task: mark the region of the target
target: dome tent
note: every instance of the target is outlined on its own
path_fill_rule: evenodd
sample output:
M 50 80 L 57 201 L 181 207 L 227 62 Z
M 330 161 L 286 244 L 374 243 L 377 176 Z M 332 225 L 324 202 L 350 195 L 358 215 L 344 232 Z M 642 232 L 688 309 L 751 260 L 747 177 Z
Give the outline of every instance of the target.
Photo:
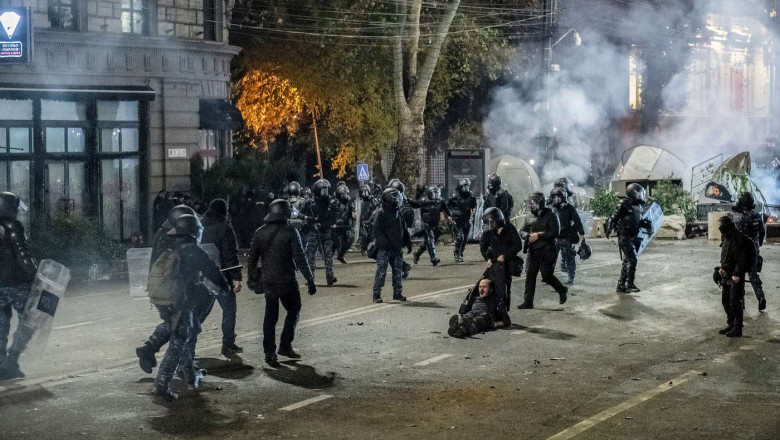
M 647 189 L 653 186 L 652 183 L 660 180 L 669 179 L 678 184 L 682 185 L 682 178 L 685 168 L 684 163 L 672 153 L 661 148 L 647 145 L 639 145 L 623 152 L 623 157 L 613 176 L 611 188 L 619 194 L 624 195 L 626 186 L 631 183 L 638 183 Z

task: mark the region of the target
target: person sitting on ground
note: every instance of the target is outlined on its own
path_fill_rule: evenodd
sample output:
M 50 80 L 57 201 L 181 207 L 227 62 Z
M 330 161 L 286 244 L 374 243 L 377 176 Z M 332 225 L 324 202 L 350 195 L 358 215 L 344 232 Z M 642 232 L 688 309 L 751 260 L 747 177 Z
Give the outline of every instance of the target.
M 489 330 L 501 327 L 507 327 L 512 323 L 504 307 L 499 307 L 500 303 L 500 298 L 496 292 L 495 284 L 489 278 L 482 278 L 478 285 L 478 291 L 479 297 L 474 300 L 470 311 L 461 315 L 454 315 L 450 318 L 449 325 L 448 334 L 454 337 L 463 338 Z

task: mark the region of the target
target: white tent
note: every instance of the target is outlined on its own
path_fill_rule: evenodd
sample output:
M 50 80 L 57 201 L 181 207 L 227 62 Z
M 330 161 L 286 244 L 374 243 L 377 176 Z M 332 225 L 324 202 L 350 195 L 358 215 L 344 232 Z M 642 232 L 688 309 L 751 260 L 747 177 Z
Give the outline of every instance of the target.
M 663 149 L 657 147 L 646 145 L 640 145 L 628 151 L 624 156 L 625 163 L 621 162 L 616 170 L 612 180 L 615 181 L 637 181 L 660 180 L 669 178 L 676 179 L 681 179 L 685 170 L 684 163 L 678 158 L 671 153 Z
M 531 192 L 542 191 L 542 186 L 539 178 L 533 167 L 527 162 L 515 156 L 507 155 L 502 155 L 496 160 L 490 162 L 489 172 L 494 172 L 502 178 L 502 186 L 511 194 L 514 199 L 514 205 L 513 214 L 516 214 L 523 202 Z

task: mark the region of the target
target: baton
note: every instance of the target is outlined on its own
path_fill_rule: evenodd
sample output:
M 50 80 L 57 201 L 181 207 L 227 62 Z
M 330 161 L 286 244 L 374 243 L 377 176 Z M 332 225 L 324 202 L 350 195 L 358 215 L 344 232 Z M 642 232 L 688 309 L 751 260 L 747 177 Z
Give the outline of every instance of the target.
M 239 269 L 243 268 L 243 265 L 238 265 L 233 267 L 225 268 L 220 270 L 221 272 L 225 272 L 237 269 Z

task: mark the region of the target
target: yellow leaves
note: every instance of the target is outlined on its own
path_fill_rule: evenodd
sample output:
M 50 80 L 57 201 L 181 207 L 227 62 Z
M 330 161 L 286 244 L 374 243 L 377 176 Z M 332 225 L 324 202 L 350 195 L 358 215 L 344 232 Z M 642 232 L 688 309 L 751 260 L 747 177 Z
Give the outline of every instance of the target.
M 331 161 L 331 168 L 337 171 L 337 175 L 340 179 L 345 176 L 353 165 L 357 163 L 357 156 L 355 147 L 348 142 L 341 144 L 336 154 Z
M 282 78 L 272 73 L 259 70 L 251 70 L 236 85 L 237 107 L 241 112 L 249 131 L 259 138 L 265 147 L 281 132 L 286 131 L 292 135 L 298 130 L 298 118 L 303 109 L 304 101 L 299 90 L 287 79 Z

